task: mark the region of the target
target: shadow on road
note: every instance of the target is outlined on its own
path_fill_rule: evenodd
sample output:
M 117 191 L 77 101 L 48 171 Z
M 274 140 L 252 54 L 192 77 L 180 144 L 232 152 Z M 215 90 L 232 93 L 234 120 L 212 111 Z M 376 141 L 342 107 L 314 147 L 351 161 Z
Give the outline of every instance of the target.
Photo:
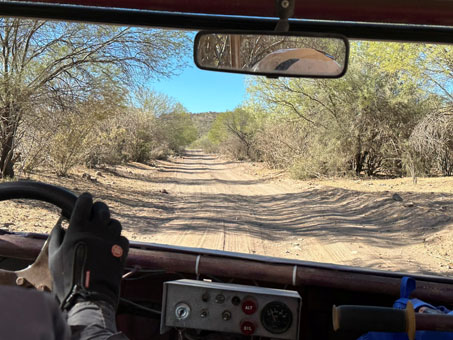
M 385 248 L 389 248 L 418 243 L 431 234 L 439 231 L 452 223 L 449 211 L 453 211 L 453 197 L 443 197 L 438 202 L 431 194 L 408 194 L 404 197 L 413 202 L 415 206 L 407 207 L 401 202 L 395 202 L 389 194 L 369 193 L 332 188 L 306 190 L 305 192 L 276 195 L 258 195 L 252 196 L 220 194 L 196 194 L 176 196 L 159 194 L 154 197 L 154 201 L 145 203 L 138 197 L 134 198 L 134 193 L 123 192 L 124 197 L 129 197 L 118 202 L 123 208 L 115 209 L 118 217 L 128 229 L 144 233 L 165 231 L 182 232 L 189 230 L 194 233 L 202 233 L 206 231 L 222 231 L 224 227 L 228 233 L 240 233 L 246 230 L 248 234 L 271 241 L 280 241 L 295 237 L 328 237 L 334 242 L 357 240 L 363 243 Z M 148 207 L 156 210 L 153 216 L 134 216 L 130 211 Z M 116 195 L 112 196 L 104 195 L 105 199 L 115 200 Z
M 429 236 L 452 225 L 453 195 L 428 193 L 402 193 L 403 201 L 395 201 L 390 192 L 364 192 L 328 187 L 314 187 L 295 193 L 270 194 L 264 190 L 265 194 L 254 194 L 261 190 L 250 191 L 258 184 L 266 184 L 266 180 L 230 175 L 226 180 L 209 175 L 198 179 L 197 175 L 224 169 L 219 165 L 231 163 L 219 161 L 216 157 L 193 152 L 184 156 L 185 160 L 161 162 L 157 168 L 147 166 L 135 165 L 137 171 L 124 167 L 102 170 L 106 175 L 102 181 L 94 183 L 76 178 L 57 179 L 61 184 L 76 192 L 91 191 L 98 198 L 109 203 L 114 216 L 122 222 L 124 229 L 143 235 L 151 235 L 162 231 L 182 234 L 188 231 L 197 235 L 209 232 L 250 235 L 271 242 L 285 241 L 292 239 L 317 238 L 331 242 L 359 242 L 366 245 L 390 249 L 420 243 Z M 220 184 L 231 190 L 219 194 L 214 187 Z M 20 201 L 24 206 L 41 207 L 42 203 Z M 172 191 L 169 187 L 186 187 L 187 191 Z M 167 192 L 156 188 L 169 188 Z M 123 185 L 116 185 L 121 180 Z M 235 194 L 239 192 L 249 194 Z

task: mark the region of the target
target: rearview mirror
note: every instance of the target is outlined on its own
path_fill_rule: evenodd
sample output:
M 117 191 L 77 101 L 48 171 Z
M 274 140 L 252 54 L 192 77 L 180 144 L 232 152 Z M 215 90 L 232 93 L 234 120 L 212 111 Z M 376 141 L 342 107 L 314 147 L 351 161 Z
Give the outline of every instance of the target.
M 336 35 L 326 35 L 304 34 L 291 32 L 287 33 L 274 32 L 200 32 L 195 37 L 194 56 L 196 65 L 202 69 L 217 71 L 262 75 L 273 77 L 283 76 L 288 77 L 337 78 L 342 76 L 346 71 L 349 52 L 349 45 L 346 38 Z

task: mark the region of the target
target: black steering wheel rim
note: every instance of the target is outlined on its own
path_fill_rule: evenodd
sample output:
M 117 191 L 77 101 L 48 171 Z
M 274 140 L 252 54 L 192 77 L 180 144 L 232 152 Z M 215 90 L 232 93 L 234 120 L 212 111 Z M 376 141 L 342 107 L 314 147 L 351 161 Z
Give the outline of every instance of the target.
M 64 188 L 54 185 L 32 181 L 17 181 L 13 182 L 8 182 L 0 183 L 0 201 L 3 201 L 13 199 L 31 199 L 43 201 L 50 203 L 60 208 L 63 216 L 69 219 L 72 213 L 77 197 L 74 193 Z

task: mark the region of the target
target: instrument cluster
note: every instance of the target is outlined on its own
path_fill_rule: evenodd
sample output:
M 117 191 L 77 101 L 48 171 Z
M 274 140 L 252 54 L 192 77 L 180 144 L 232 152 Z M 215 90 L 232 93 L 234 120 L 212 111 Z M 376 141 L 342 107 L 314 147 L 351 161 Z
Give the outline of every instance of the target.
M 163 310 L 161 321 L 161 334 L 171 328 L 184 329 L 192 329 L 241 334 L 245 335 L 292 340 L 298 339 L 301 303 L 301 297 L 297 292 L 293 291 L 242 285 L 191 280 L 178 280 L 164 283 Z

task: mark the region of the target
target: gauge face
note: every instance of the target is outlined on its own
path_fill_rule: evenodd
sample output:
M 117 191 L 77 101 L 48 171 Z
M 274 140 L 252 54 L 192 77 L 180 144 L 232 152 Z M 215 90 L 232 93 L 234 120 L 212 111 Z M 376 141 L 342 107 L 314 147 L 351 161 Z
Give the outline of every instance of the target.
M 275 301 L 269 303 L 265 305 L 261 312 L 261 322 L 266 330 L 273 334 L 280 334 L 286 332 L 290 327 L 292 323 L 292 314 L 290 309 L 282 302 Z

